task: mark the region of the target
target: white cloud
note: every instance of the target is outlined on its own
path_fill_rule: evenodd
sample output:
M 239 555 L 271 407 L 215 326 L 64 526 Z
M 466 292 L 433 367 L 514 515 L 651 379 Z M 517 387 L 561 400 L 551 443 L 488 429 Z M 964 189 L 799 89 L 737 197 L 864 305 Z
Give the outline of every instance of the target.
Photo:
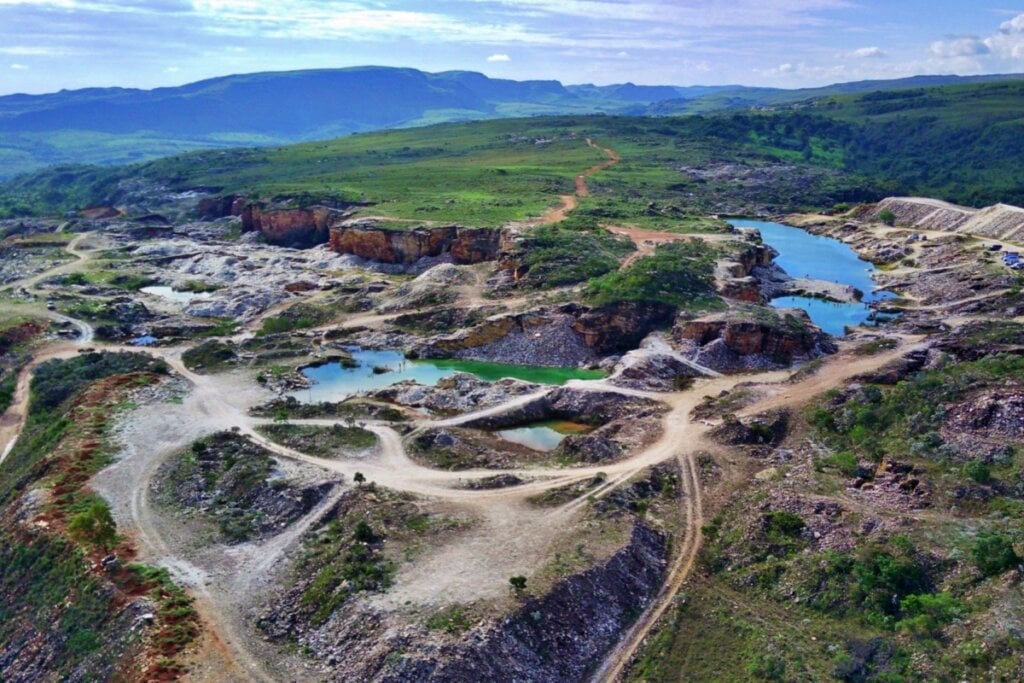
M 70 51 L 60 48 L 33 46 L 10 46 L 8 47 L 0 47 L 0 54 L 23 56 L 62 56 L 70 54 Z
M 511 58 L 508 54 L 498 53 L 497 54 L 493 54 L 487 57 L 486 61 L 492 63 L 507 62 L 511 62 Z
M 849 57 L 857 59 L 884 58 L 888 56 L 884 50 L 876 46 L 860 48 L 848 53 Z
M 983 41 L 987 48 L 993 53 L 1004 58 L 1016 60 L 1024 58 L 1024 12 L 1001 24 L 999 32 Z
M 165 74 L 166 73 L 175 73 L 179 71 L 180 71 L 180 67 L 176 66 L 169 66 L 164 69 Z
M 10 69 L 17 70 L 27 70 L 29 67 L 23 64 L 17 63 L 14 63 L 10 64 Z
M 938 57 L 948 59 L 978 56 L 988 54 L 991 50 L 984 40 L 976 36 L 964 36 L 933 42 L 930 47 L 931 53 Z

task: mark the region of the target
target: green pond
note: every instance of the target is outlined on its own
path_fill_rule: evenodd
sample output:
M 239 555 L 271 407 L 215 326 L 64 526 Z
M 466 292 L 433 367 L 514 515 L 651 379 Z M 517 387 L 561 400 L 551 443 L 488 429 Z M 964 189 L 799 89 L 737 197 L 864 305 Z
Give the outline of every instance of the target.
M 504 439 L 538 451 L 552 451 L 569 435 L 589 432 L 591 428 L 583 424 L 565 421 L 546 421 L 495 432 Z
M 355 367 L 344 367 L 339 361 L 303 369 L 301 373 L 314 382 L 310 388 L 292 392 L 292 396 L 301 401 L 314 403 L 340 401 L 358 393 L 377 390 L 405 381 L 413 381 L 433 387 L 440 380 L 459 372 L 470 373 L 489 383 L 508 377 L 539 384 L 560 385 L 574 379 L 599 379 L 605 376 L 601 371 L 514 365 L 464 360 L 409 360 L 399 351 L 375 351 L 359 349 L 348 349 L 355 363 Z

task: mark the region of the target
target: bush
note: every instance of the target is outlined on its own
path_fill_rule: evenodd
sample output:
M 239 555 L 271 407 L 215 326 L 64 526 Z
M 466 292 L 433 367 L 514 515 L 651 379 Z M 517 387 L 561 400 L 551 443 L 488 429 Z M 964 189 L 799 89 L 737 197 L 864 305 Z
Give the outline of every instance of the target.
M 968 462 L 964 465 L 963 470 L 964 475 L 977 483 L 982 484 L 990 483 L 992 479 L 991 468 L 989 464 L 978 460 Z
M 996 532 L 978 534 L 971 550 L 971 556 L 976 566 L 987 576 L 998 576 L 1021 563 L 1021 559 L 1016 553 L 1010 540 L 1003 534 Z
M 941 628 L 962 614 L 964 610 L 963 605 L 947 592 L 935 594 L 909 595 L 900 602 L 900 610 L 904 616 L 896 625 L 896 629 L 922 636 L 935 636 L 940 632 Z
M 883 209 L 879 214 L 879 220 L 886 225 L 890 226 L 894 226 L 897 218 L 895 214 L 891 210 L 887 209 Z
M 517 576 L 510 577 L 509 582 L 510 588 L 517 597 L 521 597 L 525 592 L 527 585 L 527 577 L 519 575 Z
M 105 502 L 98 501 L 93 503 L 84 511 L 73 516 L 68 523 L 68 533 L 76 540 L 100 548 L 106 553 L 117 541 L 116 526 L 112 518 L 109 508 Z
M 798 537 L 806 526 L 802 518 L 798 515 L 785 509 L 768 513 L 764 516 L 764 520 L 766 533 L 769 539 L 774 540 L 781 540 L 790 539 Z
M 524 241 L 527 271 L 524 282 L 536 287 L 559 287 L 583 282 L 618 270 L 620 259 L 635 250 L 634 245 L 628 239 L 620 238 L 596 226 L 579 230 L 567 229 L 563 226 L 541 226 L 530 232 Z

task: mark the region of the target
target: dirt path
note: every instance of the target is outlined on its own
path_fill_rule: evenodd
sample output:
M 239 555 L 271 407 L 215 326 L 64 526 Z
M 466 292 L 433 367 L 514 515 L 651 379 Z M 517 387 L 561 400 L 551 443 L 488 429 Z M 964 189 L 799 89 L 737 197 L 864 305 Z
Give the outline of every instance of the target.
M 65 251 L 76 259 L 34 275 L 10 282 L 0 287 L 0 292 L 14 290 L 21 287 L 34 291 L 39 283 L 54 276 L 76 272 L 82 269 L 93 256 L 92 251 L 83 251 L 79 249 L 79 245 L 95 233 L 87 232 L 78 235 L 63 247 Z
M 599 146 L 588 137 L 586 142 L 589 147 L 602 151 L 608 158 L 604 161 L 589 168 L 575 178 L 575 195 L 560 195 L 561 205 L 550 210 L 543 215 L 538 224 L 554 224 L 564 221 L 570 212 L 578 207 L 578 198 L 591 196 L 587 181 L 590 176 L 612 167 L 621 161 L 619 155 L 612 149 Z

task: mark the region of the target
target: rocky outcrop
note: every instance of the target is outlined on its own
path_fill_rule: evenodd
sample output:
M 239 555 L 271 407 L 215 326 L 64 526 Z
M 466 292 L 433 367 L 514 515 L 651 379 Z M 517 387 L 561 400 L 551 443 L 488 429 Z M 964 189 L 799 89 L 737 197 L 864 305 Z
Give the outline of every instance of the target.
M 585 345 L 600 355 L 625 352 L 635 347 L 654 330 L 663 326 L 667 327 L 674 313 L 674 308 L 669 305 L 647 302 L 623 302 L 614 305 L 591 309 L 580 308 L 576 314 L 576 320 L 572 327 L 574 331 L 582 337 Z
M 212 219 L 233 216 L 241 218 L 243 232 L 258 232 L 269 244 L 297 248 L 306 248 L 328 243 L 330 228 L 349 216 L 340 208 L 320 205 L 301 208 L 281 206 L 263 202 L 252 202 L 242 195 L 227 195 L 218 197 L 210 197 L 200 200 L 197 211 L 201 218 Z
M 423 258 L 450 255 L 454 262 L 460 264 L 473 264 L 497 259 L 501 240 L 501 231 L 497 229 L 483 228 L 478 229 L 459 226 L 396 228 L 383 226 L 380 222 L 371 220 L 351 221 L 330 229 L 329 247 L 337 253 L 354 255 L 367 260 L 391 264 L 411 264 Z
M 425 357 L 449 357 L 546 366 L 575 366 L 594 363 L 602 356 L 626 351 L 634 347 L 653 330 L 670 323 L 673 310 L 670 306 L 639 302 L 628 302 L 600 308 L 591 308 L 575 304 L 540 308 L 526 312 L 494 316 L 477 325 L 453 334 L 431 338 L 415 352 Z
M 795 362 L 810 360 L 835 351 L 836 347 L 829 336 L 816 326 L 801 312 L 775 314 L 766 310 L 763 315 L 742 316 L 716 315 L 694 320 L 682 320 L 674 327 L 673 336 L 695 362 L 720 372 L 732 372 L 789 367 Z
M 773 260 L 778 254 L 771 246 L 758 243 L 761 238 L 759 231 L 745 228 L 745 238 L 752 241 L 731 259 L 720 262 L 716 267 L 716 288 L 719 294 L 731 299 L 753 303 L 758 303 L 765 300 L 760 281 L 760 273 L 773 268 Z
M 653 600 L 663 580 L 668 554 L 666 535 L 645 525 L 636 524 L 628 544 L 601 564 L 560 581 L 546 595 L 530 598 L 506 617 L 482 621 L 466 633 L 448 636 L 406 623 L 401 616 L 363 605 L 337 611 L 325 625 L 297 633 L 297 641 L 328 668 L 332 680 L 440 682 L 494 680 L 527 683 L 585 681 L 636 616 Z M 286 633 L 293 620 L 287 612 L 296 608 L 280 602 L 261 623 L 266 633 Z
M 538 385 L 511 379 L 504 379 L 494 382 L 484 381 L 471 374 L 459 372 L 450 377 L 439 379 L 435 386 L 427 386 L 414 382 L 402 382 L 375 392 L 375 397 L 396 405 L 426 409 L 436 414 L 450 415 L 480 410 L 503 404 L 514 398 L 538 391 Z
M 664 404 L 650 399 L 626 395 L 613 391 L 592 391 L 562 387 L 553 390 L 547 394 L 509 411 L 464 422 L 462 426 L 479 429 L 498 430 L 546 420 L 563 420 L 601 426 L 595 434 L 617 421 L 626 420 L 637 422 L 662 415 L 666 409 Z
M 301 248 L 307 248 L 328 242 L 330 227 L 344 218 L 344 214 L 337 209 L 321 206 L 299 209 L 281 209 L 265 208 L 258 205 L 249 205 L 242 211 L 242 232 L 259 232 L 268 243 L 278 246 Z
M 858 218 L 879 221 L 887 211 L 895 218 L 895 226 L 950 232 L 956 232 L 1014 242 L 1024 242 L 1024 208 L 1001 204 L 981 209 L 968 208 L 932 199 L 909 197 L 892 197 L 884 200 L 877 205 L 866 207 L 857 214 Z

